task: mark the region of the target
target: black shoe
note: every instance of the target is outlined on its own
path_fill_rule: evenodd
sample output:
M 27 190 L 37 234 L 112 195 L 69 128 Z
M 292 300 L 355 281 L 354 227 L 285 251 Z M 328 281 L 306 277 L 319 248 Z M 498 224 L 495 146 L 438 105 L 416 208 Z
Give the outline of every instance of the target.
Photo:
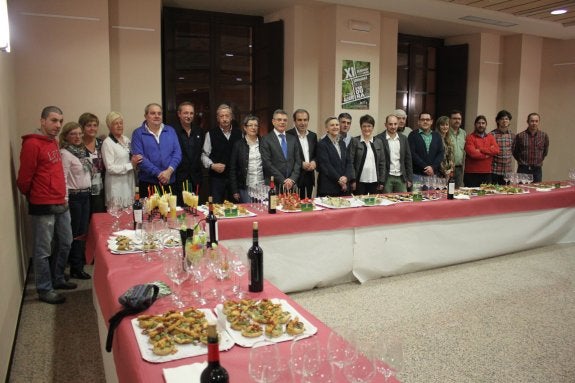
M 72 282 L 64 281 L 65 282 L 57 283 L 56 283 L 53 285 L 54 289 L 68 290 L 72 290 L 77 288 L 77 284 Z
M 54 290 L 50 290 L 50 291 L 39 293 L 39 300 L 50 304 L 60 304 L 65 302 L 66 298 L 55 291 Z
M 70 277 L 74 279 L 86 280 L 91 278 L 90 274 L 89 274 L 82 270 L 78 271 L 70 271 Z

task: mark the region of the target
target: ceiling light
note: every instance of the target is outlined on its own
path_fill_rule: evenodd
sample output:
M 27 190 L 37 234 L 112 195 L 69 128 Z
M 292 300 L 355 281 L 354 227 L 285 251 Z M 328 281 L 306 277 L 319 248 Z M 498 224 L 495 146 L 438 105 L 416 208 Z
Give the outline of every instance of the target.
M 518 25 L 515 23 L 503 21 L 496 20 L 482 17 L 472 16 L 466 16 L 459 19 L 463 20 L 481 23 L 498 26 L 503 27 L 510 27 Z
M 565 9 L 556 9 L 558 10 L 554 10 L 550 12 L 553 15 L 559 15 L 567 13 L 567 10 Z

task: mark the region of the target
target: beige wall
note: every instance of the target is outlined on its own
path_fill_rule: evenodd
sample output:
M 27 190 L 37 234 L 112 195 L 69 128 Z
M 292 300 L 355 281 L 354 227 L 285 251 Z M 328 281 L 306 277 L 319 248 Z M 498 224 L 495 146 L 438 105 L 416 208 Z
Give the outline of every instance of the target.
M 0 53 L 0 107 L 0 182 L 3 186 L 4 193 L 0 203 L 0 215 L 3 220 L 3 225 L 0 231 L 0 243 L 2 244 L 0 252 L 0 312 L 0 374 L 1 381 L 5 379 L 12 348 L 12 342 L 14 338 L 24 282 L 24 266 L 21 261 L 20 242 L 18 232 L 18 193 L 15 182 L 15 174 L 18 170 L 14 166 L 14 156 L 19 155 L 19 150 L 20 140 L 17 128 L 14 75 L 15 71 L 15 62 L 13 54 Z

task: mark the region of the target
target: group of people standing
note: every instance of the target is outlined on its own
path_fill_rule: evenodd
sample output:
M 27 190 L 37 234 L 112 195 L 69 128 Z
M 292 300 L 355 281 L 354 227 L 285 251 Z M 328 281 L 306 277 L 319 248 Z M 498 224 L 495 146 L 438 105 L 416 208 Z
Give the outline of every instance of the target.
M 541 165 L 548 151 L 549 141 L 547 134 L 539 130 L 540 116 L 536 113 L 528 114 L 526 131 L 514 135 L 509 129 L 511 114 L 503 109 L 496 116 L 497 129 L 486 134 L 487 118 L 479 115 L 475 120 L 474 131 L 468 134 L 462 129 L 462 113 L 456 110 L 439 118 L 434 130 L 432 116 L 426 112 L 419 114 L 418 129 L 406 127 L 407 114 L 400 109 L 385 117 L 385 131 L 375 135 L 376 122 L 371 115 L 363 115 L 359 121 L 361 134 L 353 138 L 349 132 L 353 118 L 347 113 L 327 118 L 324 123 L 326 134 L 321 138 L 309 128 L 310 115 L 306 109 L 298 109 L 292 114 L 293 126 L 290 130 L 287 111 L 274 110 L 272 118 L 273 130 L 261 137 L 259 117 L 249 115 L 236 127 L 232 107 L 222 103 L 216 110 L 216 125 L 206 131 L 194 125 L 195 109 L 191 102 L 183 102 L 178 107 L 175 127 L 164 124 L 162 106 L 153 102 L 145 107 L 143 124 L 134 130 L 131 139 L 124 135 L 124 119 L 119 112 L 111 112 L 105 117 L 109 133 L 104 139 L 98 136 L 99 119 L 92 113 L 83 113 L 76 122 L 63 123 L 63 111 L 52 105 L 43 109 L 38 132 L 23 136 L 17 185 L 28 201 L 34 239 L 34 266 L 36 286 L 41 301 L 56 304 L 66 300 L 56 289 L 76 289 L 76 284 L 67 280 L 63 270 L 70 264 L 70 278 L 89 279 L 90 275 L 84 271 L 84 240 L 92 213 L 105 211 L 106 207 L 118 200 L 131 201 L 137 184 L 141 198 L 158 187 L 173 191 L 182 206 L 182 189 L 198 193 L 202 182 L 204 170 L 209 174 L 209 193 L 217 204 L 227 200 L 239 203 L 250 201 L 249 189 L 274 179 L 275 186 L 281 191 L 298 190 L 300 197 L 399 192 L 408 192 L 417 176 L 455 177 L 457 186 L 476 186 L 487 182 L 504 183 L 504 176 L 511 171 L 513 156 L 519 164 L 517 171 L 534 174 L 534 181 L 541 181 Z

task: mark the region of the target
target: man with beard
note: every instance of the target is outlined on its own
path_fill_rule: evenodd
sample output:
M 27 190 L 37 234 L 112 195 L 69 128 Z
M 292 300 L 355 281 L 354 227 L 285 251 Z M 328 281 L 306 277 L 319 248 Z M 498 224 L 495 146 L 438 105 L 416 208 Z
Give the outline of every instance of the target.
M 440 165 L 444 158 L 445 152 L 442 139 L 439 133 L 431 130 L 433 124 L 433 120 L 430 114 L 426 112 L 422 112 L 419 116 L 418 124 L 420 128 L 411 132 L 408 137 L 409 144 L 412 157 L 413 167 L 413 174 L 420 176 L 431 176 L 440 174 Z M 415 178 L 422 178 L 420 177 L 413 177 L 416 182 Z
M 493 157 L 499 153 L 499 148 L 494 136 L 486 133 L 487 123 L 485 116 L 481 115 L 476 117 L 474 124 L 475 129 L 473 133 L 467 136 L 465 147 L 466 155 L 465 164 L 464 183 L 466 187 L 478 187 L 482 184 L 487 184 L 491 183 L 491 169 Z
M 533 174 L 533 178 L 534 182 L 542 182 L 542 167 L 543 161 L 548 154 L 549 142 L 549 138 L 547 134 L 539 129 L 540 115 L 536 113 L 529 113 L 527 120 L 528 126 L 526 130 L 517 134 L 513 142 L 512 149 L 513 155 L 518 163 L 517 173 Z
M 293 118 L 295 127 L 285 132 L 298 137 L 298 144 L 302 166 L 299 178 L 297 182 L 300 198 L 311 198 L 315 184 L 316 156 L 317 135 L 308 129 L 309 119 L 309 114 L 307 110 L 301 109 L 297 109 L 293 114 Z

